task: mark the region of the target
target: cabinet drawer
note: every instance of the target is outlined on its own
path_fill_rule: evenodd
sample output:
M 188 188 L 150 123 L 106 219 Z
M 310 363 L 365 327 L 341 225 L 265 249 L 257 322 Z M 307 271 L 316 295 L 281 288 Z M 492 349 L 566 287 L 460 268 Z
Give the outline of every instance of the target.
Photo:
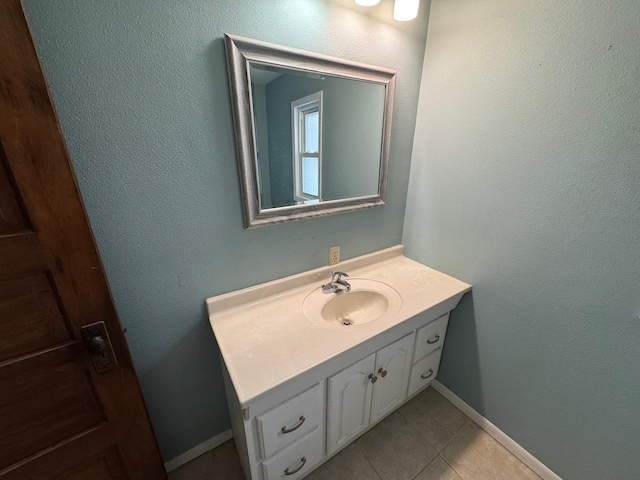
M 417 361 L 423 357 L 439 348 L 443 345 L 449 318 L 449 313 L 448 313 L 417 330 L 416 345 L 414 351 L 413 362 Z
M 323 457 L 323 447 L 322 428 L 317 428 L 310 433 L 272 458 L 262 463 L 264 480 L 296 480 L 308 474 L 314 466 L 318 464 Z
M 437 376 L 442 350 L 438 349 L 412 365 L 407 396 L 411 396 L 421 389 L 430 384 L 433 379 Z
M 323 398 L 321 385 L 319 384 L 314 387 L 291 399 L 276 408 L 257 417 L 256 421 L 260 442 L 262 457 L 267 458 L 283 448 L 301 438 L 321 424 L 323 417 Z

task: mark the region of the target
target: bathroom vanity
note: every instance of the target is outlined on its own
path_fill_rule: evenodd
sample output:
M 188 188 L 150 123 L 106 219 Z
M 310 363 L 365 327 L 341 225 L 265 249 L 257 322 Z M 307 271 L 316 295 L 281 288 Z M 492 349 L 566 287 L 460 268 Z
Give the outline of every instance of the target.
M 450 312 L 472 286 L 404 257 L 401 245 L 342 262 L 335 267 L 325 267 L 216 297 L 207 300 L 210 322 L 220 348 L 225 386 L 235 441 L 246 477 L 253 480 L 298 479 L 307 475 L 431 383 L 437 375 Z M 331 268 L 347 272 L 350 291 L 323 293 L 322 286 L 331 280 Z

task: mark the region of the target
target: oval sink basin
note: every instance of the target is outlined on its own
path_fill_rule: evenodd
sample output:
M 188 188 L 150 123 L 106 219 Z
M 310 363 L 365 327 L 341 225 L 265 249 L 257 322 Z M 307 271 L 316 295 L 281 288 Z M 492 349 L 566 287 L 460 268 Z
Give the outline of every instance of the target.
M 354 278 L 346 278 L 352 287 L 350 292 L 344 292 L 325 294 L 318 288 L 314 289 L 305 299 L 303 305 L 303 311 L 308 318 L 315 323 L 343 326 L 345 327 L 363 325 L 397 313 L 402 303 L 399 293 L 387 284 L 374 280 Z

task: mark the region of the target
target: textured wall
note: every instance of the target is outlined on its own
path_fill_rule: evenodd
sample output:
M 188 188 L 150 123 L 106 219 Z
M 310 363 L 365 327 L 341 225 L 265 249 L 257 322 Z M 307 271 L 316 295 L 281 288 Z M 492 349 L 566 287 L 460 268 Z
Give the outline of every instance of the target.
M 229 427 L 217 349 L 206 318 L 204 300 L 211 296 L 326 264 L 329 246 L 339 243 L 346 258 L 400 243 L 426 30 L 427 4 L 416 22 L 401 24 L 391 20 L 392 1 L 368 11 L 347 0 L 187 0 L 181 1 L 137 0 L 25 0 L 25 7 L 114 296 L 164 458 L 168 460 Z M 242 229 L 241 212 L 222 36 L 227 32 L 397 69 L 399 73 L 391 153 L 389 203 L 383 208 L 248 231 Z
M 440 380 L 565 479 L 637 479 L 640 471 L 640 319 L 640 90 L 640 51 L 638 41 L 640 6 L 636 0 L 594 1 L 433 0 L 431 11 L 403 237 L 408 256 L 474 284 L 473 295 L 465 298 L 451 319 Z

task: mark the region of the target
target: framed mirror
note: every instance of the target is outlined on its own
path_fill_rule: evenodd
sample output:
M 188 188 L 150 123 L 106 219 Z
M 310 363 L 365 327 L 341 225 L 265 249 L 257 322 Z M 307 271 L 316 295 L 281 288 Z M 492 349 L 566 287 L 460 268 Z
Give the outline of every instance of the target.
M 225 43 L 245 228 L 252 228 L 319 216 L 347 212 L 384 205 L 386 194 L 390 135 L 396 74 L 393 70 L 226 34 Z

